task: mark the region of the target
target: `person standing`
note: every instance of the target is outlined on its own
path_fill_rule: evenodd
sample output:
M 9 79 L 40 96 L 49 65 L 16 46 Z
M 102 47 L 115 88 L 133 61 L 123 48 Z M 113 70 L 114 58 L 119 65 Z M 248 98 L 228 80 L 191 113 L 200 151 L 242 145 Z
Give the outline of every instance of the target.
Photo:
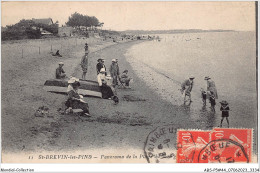
M 66 76 L 66 74 L 63 68 L 64 64 L 63 62 L 59 62 L 59 66 L 56 70 L 56 79 L 64 79 Z
M 192 102 L 191 97 L 191 93 L 193 86 L 194 82 L 192 81 L 196 78 L 192 76 L 190 76 L 189 79 L 186 80 L 182 83 L 181 88 L 182 86 L 181 90 L 182 94 L 184 91 L 185 96 L 184 97 L 184 102 L 188 101 L 187 99 L 186 101 L 186 96 L 190 97 L 189 98 L 189 101 Z
M 82 77 L 83 80 L 86 80 L 86 76 L 88 65 L 88 53 L 87 51 L 83 57 L 82 56 L 81 63 L 81 67 L 83 72 Z
M 120 74 L 119 73 L 119 68 L 118 59 L 116 59 L 116 63 L 118 68 L 118 75 L 117 73 L 118 79 Z M 118 80 L 116 84 L 117 86 L 118 84 Z
M 85 48 L 84 46 L 85 50 L 85 53 L 88 53 L 88 45 L 89 44 L 85 43 Z
M 210 92 L 209 99 L 211 104 L 211 108 L 214 113 L 215 111 L 215 107 L 216 103 L 214 94 L 211 90 Z
M 119 68 L 117 62 L 116 64 L 116 59 L 112 59 L 112 64 L 110 65 L 110 69 L 109 69 L 111 77 L 112 77 L 112 84 L 114 88 L 117 84 L 119 82 L 117 80 L 119 73 Z
M 207 80 L 207 91 L 211 92 L 212 91 L 214 95 L 215 99 L 218 99 L 218 96 L 216 86 L 214 81 L 208 76 L 207 76 L 203 79 L 206 80 Z
M 229 128 L 229 119 L 228 121 L 229 113 L 230 109 L 228 105 L 228 102 L 224 100 L 225 101 L 222 101 L 220 102 L 221 106 L 220 111 L 222 111 L 222 117 L 220 125 L 220 127 L 222 127 L 222 123 L 225 117 Z

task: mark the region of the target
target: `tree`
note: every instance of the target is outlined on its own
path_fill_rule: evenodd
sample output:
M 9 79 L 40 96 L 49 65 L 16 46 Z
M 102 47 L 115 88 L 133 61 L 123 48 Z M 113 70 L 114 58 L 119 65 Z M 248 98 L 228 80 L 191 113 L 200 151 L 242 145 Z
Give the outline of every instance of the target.
M 11 39 L 9 40 L 18 39 L 27 39 L 25 38 L 33 39 L 37 39 L 41 37 L 41 33 L 40 28 L 41 28 L 54 34 L 58 34 L 58 24 L 46 25 L 47 24 L 35 23 L 34 21 L 30 20 L 24 20 L 24 19 L 19 22 L 13 25 L 7 26 L 7 30 L 6 31 L 2 31 L 2 39 L 4 40 Z
M 70 26 L 75 27 L 83 26 L 84 20 L 84 16 L 76 12 L 70 16 L 68 22 L 66 22 L 66 25 Z
M 69 21 L 65 23 L 67 24 L 65 25 L 78 28 L 81 26 L 90 27 L 95 26 L 95 27 L 99 25 L 99 20 L 94 16 L 89 16 L 80 14 L 76 12 L 70 16 L 68 20 Z

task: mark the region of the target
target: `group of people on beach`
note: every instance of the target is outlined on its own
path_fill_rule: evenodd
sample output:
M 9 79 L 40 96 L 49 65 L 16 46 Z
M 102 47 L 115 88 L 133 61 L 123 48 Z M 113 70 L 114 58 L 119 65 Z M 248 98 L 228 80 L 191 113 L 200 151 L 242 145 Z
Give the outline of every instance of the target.
M 108 99 L 113 100 L 115 104 L 119 104 L 119 100 L 116 94 L 116 88 L 119 84 L 125 88 L 130 88 L 129 85 L 131 78 L 128 77 L 128 70 L 124 70 L 122 74 L 120 76 L 118 61 L 118 59 L 112 59 L 112 62 L 110 66 L 109 71 L 110 74 L 107 73 L 105 63 L 104 65 L 105 60 L 103 58 L 99 58 L 96 66 L 97 76 L 97 80 L 102 96 L 103 99 Z M 80 81 L 78 78 L 74 77 L 70 77 L 68 81 L 68 90 L 67 88 L 68 99 L 65 104 L 67 108 L 67 110 L 78 109 L 84 110 L 83 111 L 83 115 L 88 116 L 90 117 L 88 104 L 83 100 L 83 96 L 77 93 L 80 86 Z M 88 46 L 86 43 L 85 48 L 85 54 L 82 58 L 80 64 L 83 72 L 82 75 L 82 81 L 86 80 L 86 75 L 88 68 L 88 56 L 89 52 L 88 50 Z M 64 64 L 63 62 L 59 62 L 59 66 L 56 70 L 56 79 L 68 79 L 65 72 L 63 68 Z
M 201 96 L 203 104 L 203 106 L 206 106 L 206 100 L 209 99 L 209 103 L 210 101 L 212 111 L 215 112 L 216 99 L 218 99 L 218 95 L 215 83 L 209 76 L 207 76 L 203 79 L 207 81 L 207 90 L 203 90 L 205 89 L 201 88 Z M 181 92 L 184 96 L 184 102 L 185 104 L 188 100 L 191 104 L 192 101 L 191 98 L 191 93 L 194 83 L 195 76 L 190 76 L 189 79 L 185 80 L 181 85 Z M 228 121 L 229 113 L 230 109 L 227 101 L 224 100 L 220 102 L 221 105 L 220 110 L 222 113 L 222 117 L 220 125 L 221 128 L 222 126 L 222 124 L 225 117 L 229 128 L 229 119 Z M 187 98 L 188 96 L 188 99 Z

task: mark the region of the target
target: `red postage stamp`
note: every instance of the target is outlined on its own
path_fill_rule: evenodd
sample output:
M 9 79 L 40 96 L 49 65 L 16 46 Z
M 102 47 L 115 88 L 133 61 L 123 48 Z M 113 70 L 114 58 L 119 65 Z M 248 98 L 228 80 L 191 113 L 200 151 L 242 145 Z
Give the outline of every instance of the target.
M 231 129 L 219 128 L 215 128 L 211 131 L 187 130 L 179 130 L 177 133 L 177 158 L 176 162 L 179 163 L 231 163 L 240 162 L 249 163 L 251 162 L 252 146 L 252 129 Z
M 176 162 L 179 163 L 198 163 L 197 159 L 198 157 L 199 151 L 209 143 L 210 137 L 210 132 L 212 131 L 208 131 L 184 130 L 179 130 L 177 133 L 177 155 Z M 205 160 L 204 163 L 207 163 L 207 160 Z
M 235 162 L 251 162 L 252 148 L 252 129 L 244 129 L 224 128 L 214 128 L 210 136 L 210 141 L 216 141 L 213 143 L 217 144 L 220 149 L 219 151 L 216 151 L 217 156 L 211 155 L 209 159 L 211 163 L 212 162 L 228 162 L 226 163 Z

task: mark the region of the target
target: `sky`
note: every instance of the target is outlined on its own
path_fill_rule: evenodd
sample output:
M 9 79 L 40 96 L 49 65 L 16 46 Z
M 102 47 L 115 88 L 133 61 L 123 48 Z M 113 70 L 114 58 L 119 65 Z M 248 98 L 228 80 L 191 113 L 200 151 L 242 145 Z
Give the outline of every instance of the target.
M 10 1 L 6 2 L 1 1 L 1 26 L 4 26 L 14 24 L 18 22 L 22 19 L 43 18 L 52 18 L 54 22 L 58 20 L 60 25 L 64 25 L 68 20 L 69 16 L 75 12 L 90 16 L 96 16 L 100 22 L 104 22 L 104 29 L 108 29 L 121 31 L 126 30 L 161 30 L 184 29 L 203 29 L 207 30 L 214 29 L 223 29 L 243 31 L 251 31 L 255 30 L 255 2 L 245 2 L 193 2 L 125 2 L 74 2 L 70 1 L 58 2 L 53 2 L 49 1 L 43 2 L 39 1 L 21 2 Z

